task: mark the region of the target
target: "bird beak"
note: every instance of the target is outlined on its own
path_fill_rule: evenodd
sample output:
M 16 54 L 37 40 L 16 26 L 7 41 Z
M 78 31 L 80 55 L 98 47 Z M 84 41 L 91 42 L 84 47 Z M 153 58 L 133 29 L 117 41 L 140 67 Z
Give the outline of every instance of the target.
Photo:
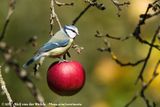
M 79 35 L 79 32 L 77 32 L 77 35 Z

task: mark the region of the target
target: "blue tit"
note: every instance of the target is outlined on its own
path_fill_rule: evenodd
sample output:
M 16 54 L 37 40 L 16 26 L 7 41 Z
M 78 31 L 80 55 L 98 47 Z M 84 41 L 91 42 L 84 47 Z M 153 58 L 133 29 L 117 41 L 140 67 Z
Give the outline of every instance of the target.
M 66 25 L 56 33 L 55 34 L 55 35 L 51 37 L 51 39 L 40 48 L 33 57 L 24 64 L 23 67 L 26 68 L 32 63 L 42 58 L 47 57 L 53 57 L 55 58 L 63 56 L 68 50 L 71 46 L 75 37 L 78 35 L 79 35 L 77 27 L 76 27 L 72 25 Z

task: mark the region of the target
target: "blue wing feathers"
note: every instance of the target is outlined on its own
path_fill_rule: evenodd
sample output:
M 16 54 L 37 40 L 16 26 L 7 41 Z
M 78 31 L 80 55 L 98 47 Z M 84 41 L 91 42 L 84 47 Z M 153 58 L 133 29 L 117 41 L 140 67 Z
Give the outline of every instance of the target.
M 52 42 L 46 43 L 43 47 L 39 49 L 39 52 L 46 52 L 53 49 L 60 47 L 64 47 L 64 46 L 68 45 L 69 41 L 69 39 L 65 40 L 52 43 L 54 42 Z
M 49 51 L 56 48 L 63 47 L 67 46 L 69 42 L 69 39 L 65 39 L 62 41 L 63 40 L 59 41 L 55 42 L 56 41 L 52 42 L 49 42 L 43 45 L 43 47 L 41 47 L 38 51 L 38 53 L 24 64 L 23 67 L 26 68 L 32 63 L 35 61 L 36 61 L 42 57 L 44 56 L 41 54 L 41 53 Z
M 35 61 L 36 61 L 42 57 L 41 55 L 35 55 L 35 56 L 28 60 L 23 66 L 25 68 L 26 68 Z

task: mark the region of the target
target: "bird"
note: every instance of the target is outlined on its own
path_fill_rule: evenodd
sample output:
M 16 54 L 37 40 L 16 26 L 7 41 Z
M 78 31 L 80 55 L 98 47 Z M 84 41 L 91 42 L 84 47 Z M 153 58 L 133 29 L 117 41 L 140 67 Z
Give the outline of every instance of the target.
M 38 50 L 33 57 L 26 62 L 23 66 L 23 68 L 26 68 L 31 64 L 36 61 L 42 59 L 40 58 L 50 57 L 57 58 L 61 58 L 62 60 L 62 57 L 68 50 L 72 45 L 75 37 L 78 35 L 79 35 L 78 28 L 76 26 L 72 25 L 66 25 L 62 28 L 52 36 L 50 40 L 41 47 Z

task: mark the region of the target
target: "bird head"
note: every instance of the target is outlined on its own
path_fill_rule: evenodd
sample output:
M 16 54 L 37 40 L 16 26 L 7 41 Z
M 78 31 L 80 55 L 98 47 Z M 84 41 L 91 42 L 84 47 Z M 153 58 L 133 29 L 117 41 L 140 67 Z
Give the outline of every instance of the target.
M 78 28 L 72 25 L 65 25 L 63 29 L 64 31 L 67 35 L 68 36 L 71 38 L 75 38 L 75 36 L 79 35 L 78 30 Z

